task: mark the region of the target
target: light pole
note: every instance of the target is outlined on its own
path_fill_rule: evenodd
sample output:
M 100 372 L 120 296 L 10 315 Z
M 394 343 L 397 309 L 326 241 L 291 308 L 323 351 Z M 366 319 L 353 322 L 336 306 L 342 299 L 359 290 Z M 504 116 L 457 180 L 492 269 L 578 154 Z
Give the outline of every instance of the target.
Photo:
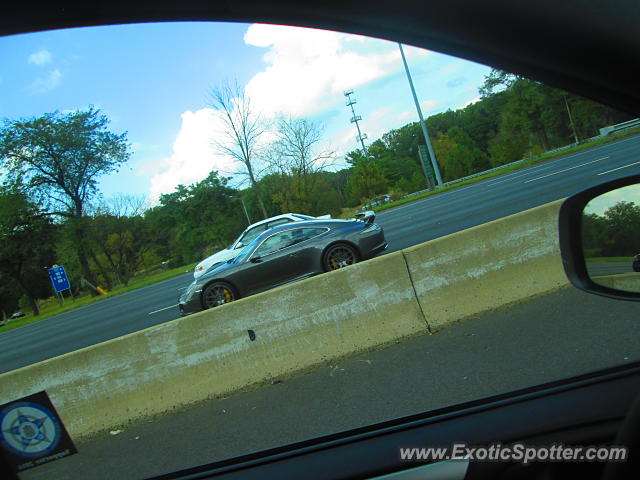
M 249 215 L 242 197 L 239 197 L 240 200 L 246 217 L 248 222 L 248 225 L 251 225 L 252 222 L 251 221 Z
M 411 90 L 418 114 L 422 130 L 428 150 L 431 161 L 431 164 L 435 175 L 436 185 L 439 186 L 443 184 L 440 171 L 430 139 L 415 90 L 403 50 L 402 44 L 398 43 L 403 62 Z M 426 176 L 426 169 L 423 163 L 423 170 L 425 170 L 425 178 Z

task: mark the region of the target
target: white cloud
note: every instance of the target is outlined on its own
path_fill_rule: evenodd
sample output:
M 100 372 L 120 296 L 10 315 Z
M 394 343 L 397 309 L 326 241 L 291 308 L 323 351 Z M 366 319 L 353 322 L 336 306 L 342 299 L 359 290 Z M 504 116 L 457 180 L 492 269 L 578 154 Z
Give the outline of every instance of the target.
M 52 61 L 52 54 L 47 50 L 42 49 L 29 55 L 27 62 L 34 65 L 41 66 L 48 64 Z
M 415 122 L 419 121 L 418 113 L 415 108 L 408 110 L 404 111 L 398 114 L 398 120 L 404 123 L 411 122 Z M 434 113 L 433 111 L 436 106 L 438 102 L 432 99 L 424 99 L 420 104 L 423 116 L 425 119 Z
M 460 68 L 460 64 L 456 63 L 450 63 L 446 65 L 437 73 L 442 76 L 450 76 L 454 73 L 458 71 Z
M 421 102 L 420 105 L 422 112 L 425 117 L 434 109 L 437 104 L 437 101 L 432 99 L 426 99 Z
M 244 38 L 246 44 L 267 49 L 263 57 L 266 66 L 246 84 L 245 93 L 251 100 L 253 107 L 268 119 L 280 114 L 290 115 L 294 117 L 309 116 L 343 104 L 346 99 L 342 92 L 391 75 L 403 69 L 399 50 L 396 43 L 375 39 L 321 30 L 271 25 L 250 25 Z M 224 130 L 209 107 L 194 112 L 189 111 L 182 113 L 182 125 L 173 146 L 173 152 L 170 156 L 141 168 L 141 174 L 151 174 L 150 201 L 156 202 L 161 194 L 172 192 L 178 184 L 188 185 L 203 179 L 213 168 L 228 176 L 239 168 L 232 159 L 217 154 L 210 143 L 213 133 Z M 365 129 L 369 136 L 368 143 L 389 129 L 389 109 L 381 109 L 367 117 Z M 331 135 L 334 148 L 339 155 L 357 148 L 355 137 L 357 133 L 353 125 L 348 125 Z M 408 59 L 423 59 L 430 55 L 428 51 L 408 46 L 404 51 Z M 427 100 L 424 105 L 429 109 L 433 101 Z M 264 140 L 268 142 L 269 136 L 267 131 Z M 400 126 L 402 118 L 396 114 Z
M 476 96 L 465 103 L 460 107 L 461 109 L 466 108 L 466 107 L 479 101 L 480 101 L 480 96 Z
M 171 193 L 180 184 L 189 185 L 203 179 L 213 170 L 218 170 L 223 175 L 236 170 L 237 166 L 232 159 L 217 154 L 211 143 L 212 133 L 221 130 L 219 121 L 210 108 L 205 108 L 194 112 L 188 110 L 181 115 L 182 123 L 180 131 L 174 142 L 172 155 L 161 160 L 159 165 L 142 167 L 142 173 L 156 174 L 151 179 L 150 199 L 154 204 L 162 193 Z
M 38 78 L 31 84 L 30 89 L 37 93 L 44 93 L 54 89 L 59 86 L 62 80 L 62 74 L 59 69 L 51 70 L 47 76 Z
M 269 49 L 264 56 L 267 67 L 251 79 L 246 86 L 246 93 L 265 115 L 270 116 L 280 113 L 303 116 L 323 111 L 344 101 L 343 92 L 394 73 L 402 68 L 399 51 L 395 43 L 329 31 L 270 25 L 251 25 L 244 36 L 246 44 Z M 429 53 L 412 48 L 411 55 L 423 57 Z

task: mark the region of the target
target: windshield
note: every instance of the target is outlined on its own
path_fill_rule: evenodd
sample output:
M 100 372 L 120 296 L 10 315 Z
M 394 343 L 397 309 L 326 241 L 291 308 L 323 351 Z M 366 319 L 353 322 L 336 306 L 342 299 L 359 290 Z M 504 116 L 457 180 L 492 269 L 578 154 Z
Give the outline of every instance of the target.
M 251 243 L 252 241 L 267 229 L 267 224 L 261 225 L 249 229 L 245 232 L 234 242 L 233 246 L 236 248 L 240 248 Z
M 266 235 L 260 235 L 259 238 L 254 238 L 247 246 L 243 248 L 232 262 L 237 264 L 246 261 L 250 254 L 255 248 L 262 240 Z
M 0 404 L 46 389 L 81 453 L 23 471 L 23 478 L 142 478 L 380 422 L 636 360 L 640 336 L 635 305 L 587 295 L 570 287 L 562 269 L 557 242 L 558 201 L 597 182 L 640 172 L 640 136 L 631 116 L 549 85 L 484 65 L 390 41 L 328 31 L 271 25 L 192 22 L 127 25 L 59 30 L 0 38 L 1 125 L 0 130 Z M 254 263 L 246 260 L 277 221 L 245 230 L 248 225 L 282 215 L 295 222 L 329 215 L 335 219 L 352 219 L 363 210 L 375 210 L 374 224 L 335 222 L 327 234 L 307 222 Z M 193 282 L 195 264 L 233 244 L 243 243 L 221 261 L 235 263 L 204 283 Z M 632 257 L 615 259 L 631 269 Z

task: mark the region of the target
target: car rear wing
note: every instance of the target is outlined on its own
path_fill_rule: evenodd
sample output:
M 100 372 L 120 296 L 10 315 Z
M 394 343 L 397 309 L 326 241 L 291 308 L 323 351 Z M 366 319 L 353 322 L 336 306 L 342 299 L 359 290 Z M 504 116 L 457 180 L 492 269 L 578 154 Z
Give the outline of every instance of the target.
M 373 223 L 375 219 L 375 212 L 370 210 L 366 210 L 368 211 L 360 212 L 356 213 L 355 216 L 356 220 L 362 221 L 365 223 Z

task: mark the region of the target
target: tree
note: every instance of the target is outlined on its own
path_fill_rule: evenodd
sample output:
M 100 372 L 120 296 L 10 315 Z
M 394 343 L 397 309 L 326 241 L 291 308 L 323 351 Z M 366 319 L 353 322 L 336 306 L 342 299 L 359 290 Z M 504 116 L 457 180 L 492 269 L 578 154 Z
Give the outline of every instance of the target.
M 334 161 L 334 155 L 332 151 L 320 148 L 320 143 L 322 139 L 323 127 L 318 123 L 303 118 L 296 119 L 281 117 L 278 122 L 276 133 L 276 140 L 272 143 L 268 159 L 269 166 L 272 172 L 280 174 L 281 184 L 277 191 L 273 194 L 273 201 L 279 205 L 282 210 L 311 213 L 313 209 L 312 193 L 316 190 L 316 184 L 322 180 L 319 174 Z
M 603 256 L 630 256 L 638 253 L 638 240 L 640 237 L 640 206 L 633 202 L 629 201 L 620 201 L 605 211 L 604 215 L 607 220 L 607 225 L 606 230 L 607 236 L 602 249 Z
M 490 73 L 485 76 L 484 83 L 479 90 L 482 98 L 490 97 L 491 95 L 495 94 L 495 89 L 499 87 L 510 88 L 518 79 L 523 78 L 503 70 L 493 68 Z
M 8 120 L 0 131 L 0 158 L 8 173 L 8 180 L 17 189 L 25 192 L 49 214 L 66 218 L 72 231 L 82 275 L 91 282 L 92 278 L 84 237 L 84 224 L 81 219 L 85 215 L 88 202 L 98 193 L 97 182 L 99 177 L 117 170 L 131 156 L 125 133 L 115 134 L 107 130 L 109 119 L 91 106 L 88 111 L 78 111 L 64 114 L 57 112 L 45 114 L 41 117 L 14 121 Z
M 55 262 L 53 249 L 55 238 L 54 226 L 48 217 L 41 214 L 35 205 L 29 201 L 24 194 L 5 188 L 0 191 L 0 276 L 10 279 L 21 293 L 25 296 L 34 315 L 39 315 L 38 298 L 49 295 L 51 291 L 51 286 L 45 269 Z M 2 288 L 6 291 L 8 286 Z
M 370 158 L 361 155 L 351 157 L 354 164 L 346 186 L 346 190 L 348 194 L 352 199 L 360 201 L 365 201 L 372 198 L 377 195 L 383 193 L 388 187 L 388 183 L 383 170 L 375 161 Z
M 217 171 L 212 171 L 203 181 L 187 186 L 179 185 L 173 193 L 161 195 L 160 205 L 146 211 L 144 217 L 147 222 L 158 247 L 162 247 L 161 253 L 180 265 L 198 260 L 210 255 L 217 250 L 227 247 L 247 225 L 238 192 L 227 186 L 228 178 L 219 177 Z
M 242 173 L 247 175 L 251 187 L 257 198 L 264 219 L 268 217 L 261 193 L 257 185 L 258 175 L 256 168 L 256 159 L 257 151 L 260 145 L 260 138 L 265 130 L 264 124 L 258 113 L 254 111 L 249 97 L 245 95 L 244 90 L 236 83 L 232 84 L 227 83 L 221 84 L 211 89 L 209 104 L 214 110 L 214 114 L 220 121 L 223 126 L 223 132 L 216 132 L 211 143 L 218 152 L 229 156 L 241 164 L 244 169 Z

